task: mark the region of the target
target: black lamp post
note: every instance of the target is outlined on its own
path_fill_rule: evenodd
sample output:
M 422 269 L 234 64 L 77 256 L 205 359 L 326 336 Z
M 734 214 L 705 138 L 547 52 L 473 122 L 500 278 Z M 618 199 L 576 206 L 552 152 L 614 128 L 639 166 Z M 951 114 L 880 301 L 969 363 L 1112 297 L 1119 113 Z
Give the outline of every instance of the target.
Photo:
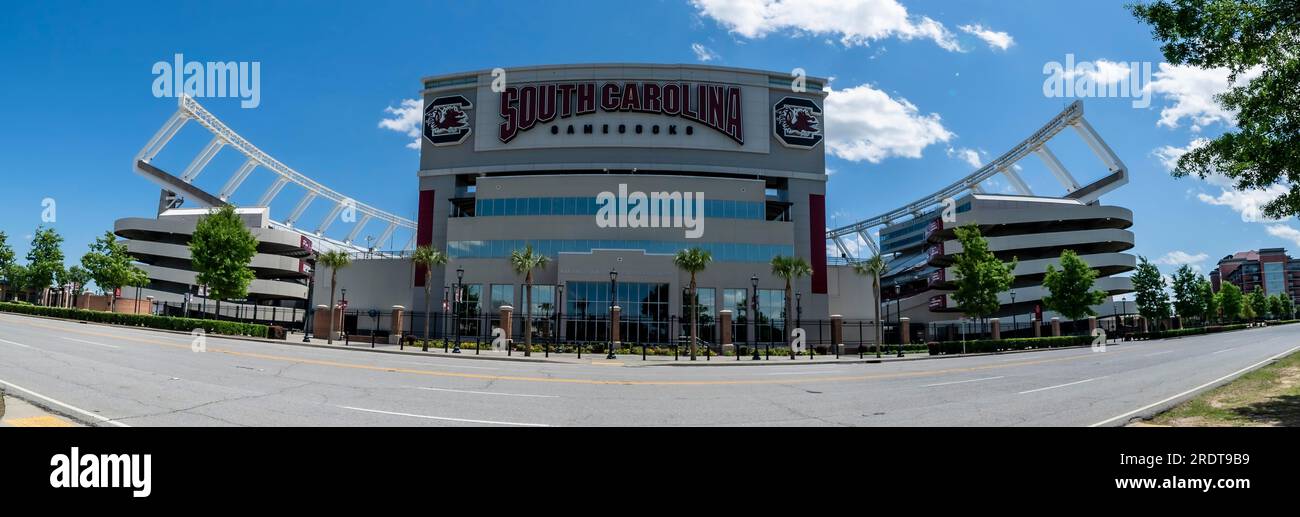
M 758 319 L 758 304 L 757 295 L 758 277 L 755 275 L 751 277 L 752 294 L 750 299 L 750 303 L 753 315 L 750 319 L 754 320 L 754 331 L 752 340 L 753 348 L 752 360 L 760 360 L 761 358 L 757 348 L 757 337 L 759 320 Z
M 442 333 L 445 339 L 446 331 L 445 327 L 446 321 L 446 317 L 449 306 L 448 300 L 450 286 L 444 285 L 442 301 L 438 314 L 442 315 L 441 319 Z M 436 321 L 435 324 L 435 334 L 437 334 L 438 326 Z M 423 336 L 426 341 L 431 338 L 428 336 Z
M 895 284 L 896 298 L 896 306 L 895 315 L 898 319 L 898 323 L 897 327 L 900 333 L 899 340 L 897 357 L 904 357 L 902 344 L 903 334 L 902 335 L 903 330 L 901 326 L 901 296 L 902 284 Z
M 610 303 L 609 307 L 610 327 L 608 335 L 607 360 L 611 360 L 615 359 L 613 334 L 614 332 L 613 309 L 617 304 L 617 279 L 618 273 L 613 268 L 610 272 Z
M 1012 308 L 1013 325 L 1011 329 L 1014 332 L 1016 329 L 1017 318 L 1016 317 L 1016 311 L 1014 307 L 1015 299 L 1016 294 L 1014 290 L 1010 290 L 1010 297 Z
M 795 293 L 796 301 L 796 328 L 802 328 L 801 321 L 802 308 L 801 303 L 801 293 Z
M 563 284 L 557 284 L 555 288 L 555 318 L 554 339 L 558 354 L 560 351 L 559 346 L 561 337 L 561 333 L 563 301 L 563 294 L 564 288 Z
M 456 300 L 458 300 L 464 296 L 463 287 L 463 281 L 464 271 L 463 267 L 458 267 L 456 271 L 457 278 L 456 289 Z M 454 310 L 456 319 L 456 341 L 452 353 L 461 353 L 461 332 L 459 326 L 460 310 Z
M 314 308 L 313 296 L 314 290 L 314 272 L 315 274 L 314 262 L 310 265 L 312 269 L 308 278 L 308 293 L 305 305 L 305 309 L 303 321 L 303 343 L 311 343 L 310 337 L 312 330 L 310 326 L 313 322 Z M 188 307 L 189 294 L 187 289 L 186 296 L 186 304 Z

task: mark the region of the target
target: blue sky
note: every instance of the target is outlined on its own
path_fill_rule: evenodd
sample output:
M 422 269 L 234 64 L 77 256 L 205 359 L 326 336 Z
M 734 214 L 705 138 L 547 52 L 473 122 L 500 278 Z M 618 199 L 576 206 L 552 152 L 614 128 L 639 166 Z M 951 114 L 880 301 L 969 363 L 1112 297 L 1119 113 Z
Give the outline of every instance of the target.
M 1230 120 L 1207 99 L 1222 86 L 1221 73 L 1159 67 L 1163 59 L 1149 32 L 1117 2 L 853 0 L 813 1 L 660 0 L 637 2 L 522 2 L 316 3 L 298 2 L 170 2 L 165 8 L 143 3 L 9 3 L 0 24 L 0 169 L 6 180 L 0 192 L 0 226 L 21 256 L 42 215 L 42 199 L 57 201 L 56 229 L 65 236 L 69 265 L 78 259 L 90 241 L 120 217 L 153 215 L 158 189 L 131 172 L 131 159 L 175 109 L 175 99 L 153 97 L 151 66 L 178 53 L 198 61 L 258 61 L 261 67 L 260 106 L 244 110 L 237 99 L 203 99 L 205 106 L 254 143 L 288 165 L 361 201 L 410 217 L 414 216 L 418 152 L 408 148 L 401 102 L 419 97 L 420 77 L 458 71 L 552 63 L 609 62 L 698 63 L 787 71 L 796 67 L 832 80 L 828 111 L 829 223 L 845 224 L 934 191 L 1012 147 L 1074 99 L 1045 97 L 1043 64 L 1073 55 L 1080 61 L 1105 62 L 1097 78 L 1116 63 L 1150 62 L 1155 74 L 1150 107 L 1134 109 L 1129 98 L 1085 98 L 1086 116 L 1130 168 L 1131 183 L 1102 200 L 1135 210 L 1138 253 L 1173 264 L 1187 261 L 1208 270 L 1217 258 L 1234 251 L 1273 246 L 1300 248 L 1300 232 L 1293 221 L 1248 222 L 1242 219 L 1270 193 L 1225 194 L 1218 181 L 1170 178 L 1161 158 L 1201 137 L 1222 133 Z M 1105 172 L 1071 133 L 1052 146 L 1080 181 L 1095 179 Z M 190 126 L 157 160 L 166 169 L 179 171 L 208 138 Z M 1021 172 L 1037 192 L 1057 194 L 1061 189 L 1033 156 Z M 211 189 L 240 164 L 229 150 L 198 181 Z M 241 192 L 255 198 L 264 187 L 251 180 Z

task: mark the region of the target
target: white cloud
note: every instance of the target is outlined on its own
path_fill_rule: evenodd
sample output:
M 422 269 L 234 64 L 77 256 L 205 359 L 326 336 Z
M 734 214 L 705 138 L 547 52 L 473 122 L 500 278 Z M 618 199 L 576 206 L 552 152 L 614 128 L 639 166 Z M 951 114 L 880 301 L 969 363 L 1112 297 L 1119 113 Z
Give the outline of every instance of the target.
M 1273 225 L 1269 225 L 1266 229 L 1269 234 L 1293 242 L 1296 246 L 1300 247 L 1300 231 L 1288 225 L 1282 224 L 1275 224 Z
M 1168 171 L 1172 171 L 1176 166 L 1179 159 L 1187 153 L 1208 144 L 1210 140 L 1205 138 L 1196 138 L 1189 142 L 1187 146 L 1183 147 L 1177 147 L 1168 145 L 1159 147 L 1151 152 L 1161 163 L 1164 168 Z M 1203 180 L 1212 185 L 1227 188 L 1233 187 L 1235 183 L 1228 177 L 1216 171 L 1216 172 L 1205 177 Z
M 1264 216 L 1262 209 L 1263 205 L 1287 193 L 1288 189 L 1284 185 L 1276 184 L 1264 190 L 1248 190 L 1244 191 L 1224 190 L 1217 197 L 1202 193 L 1197 195 L 1199 200 L 1210 205 L 1227 206 L 1240 213 L 1242 221 L 1249 222 L 1262 222 L 1275 221 Z
M 1173 65 L 1161 62 L 1146 89 L 1169 100 L 1173 103 L 1162 109 L 1158 125 L 1175 129 L 1184 118 L 1191 120 L 1193 131 L 1200 131 L 1202 127 L 1217 122 L 1233 126 L 1236 114 L 1223 108 L 1214 97 L 1225 92 L 1232 86 L 1228 79 L 1230 72 L 1225 68 L 1203 69 L 1187 65 Z M 1257 68 L 1241 74 L 1237 80 L 1237 84 L 1244 84 L 1260 74 L 1261 70 Z
M 978 168 L 982 166 L 983 162 L 980 151 L 968 148 L 955 148 L 949 147 L 947 151 L 948 158 L 956 158 L 962 160 L 973 168 Z
M 892 37 L 904 40 L 929 39 L 948 51 L 963 51 L 953 35 L 943 24 L 927 17 L 910 16 L 906 8 L 895 0 L 691 0 L 702 15 L 714 19 L 732 32 L 749 39 L 760 38 L 777 31 L 788 30 L 798 35 L 827 35 L 838 36 L 841 44 L 848 46 L 866 46 L 874 41 Z
M 837 157 L 852 161 L 866 161 L 877 163 L 888 157 L 920 158 L 924 148 L 935 143 L 948 141 L 956 135 L 944 128 L 937 113 L 921 114 L 917 107 L 905 99 L 896 99 L 868 84 L 840 90 L 831 90 L 826 99 L 826 144 L 829 151 Z
M 699 43 L 692 43 L 691 48 L 697 60 L 701 62 L 707 62 L 715 60 L 720 57 L 712 50 Z
M 989 45 L 989 47 L 1005 51 L 1014 44 L 1014 38 L 1005 32 L 995 31 L 980 24 L 970 24 L 958 26 L 963 31 L 979 38 Z
M 423 106 L 421 99 L 403 99 L 398 107 L 388 106 L 384 111 L 390 115 L 379 122 L 378 127 L 402 133 L 413 139 L 405 147 L 416 150 L 420 149 L 420 138 Z
M 1163 256 L 1154 260 L 1154 263 L 1173 266 L 1190 265 L 1194 270 L 1199 271 L 1202 269 L 1201 264 L 1210 257 L 1205 253 L 1201 253 L 1191 254 L 1181 250 L 1175 250 L 1167 253 Z

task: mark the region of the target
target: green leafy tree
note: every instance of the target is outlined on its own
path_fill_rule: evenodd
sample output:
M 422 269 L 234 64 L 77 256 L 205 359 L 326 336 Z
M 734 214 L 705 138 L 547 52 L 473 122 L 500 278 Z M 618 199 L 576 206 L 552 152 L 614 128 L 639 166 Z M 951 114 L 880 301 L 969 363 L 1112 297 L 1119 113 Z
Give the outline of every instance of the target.
M 1107 296 L 1105 292 L 1093 289 L 1097 273 L 1073 251 L 1067 249 L 1062 252 L 1059 259 L 1060 270 L 1053 265 L 1048 265 L 1043 284 L 1051 294 L 1043 297 L 1043 302 L 1046 307 L 1057 312 L 1073 321 L 1088 316 L 1093 316 L 1097 314 L 1091 307 L 1104 302 Z
M 881 350 L 882 330 L 879 316 L 881 301 L 880 279 L 886 269 L 886 263 L 882 257 L 878 254 L 867 260 L 853 264 L 853 270 L 857 275 L 868 276 L 872 279 L 872 291 L 876 306 L 875 345 L 877 358 L 881 357 Z
M 79 265 L 74 265 L 67 269 L 66 278 L 66 282 L 70 284 L 73 297 L 72 303 L 74 307 L 77 301 L 77 297 L 84 293 L 86 286 L 92 279 L 90 272 Z
M 1219 310 L 1219 297 L 1214 293 L 1212 284 L 1208 279 L 1201 278 L 1197 285 L 1197 295 L 1200 299 L 1201 317 L 1203 323 L 1208 323 L 1216 320 Z
M 531 355 L 532 331 L 532 304 L 533 270 L 545 268 L 549 261 L 548 257 L 538 252 L 529 244 L 523 249 L 517 249 L 512 251 L 510 260 L 512 268 L 516 274 L 521 274 L 525 276 L 525 319 L 524 332 L 526 357 Z
M 430 300 L 433 266 L 441 266 L 447 264 L 448 258 L 445 253 L 428 245 L 417 247 L 412 256 L 413 265 L 425 267 L 424 290 L 424 338 L 421 350 L 428 352 L 430 316 Z
M 1160 0 L 1129 7 L 1138 19 L 1152 26 L 1154 37 L 1161 42 L 1165 59 L 1173 65 L 1189 65 L 1206 70 L 1226 68 L 1234 85 L 1216 99 L 1224 111 L 1236 114 L 1234 128 L 1182 156 L 1172 174 L 1177 177 L 1195 174 L 1203 178 L 1220 172 L 1230 178 L 1238 190 L 1266 189 L 1281 183 L 1289 192 L 1263 205 L 1264 215 L 1278 219 L 1300 214 L 1300 154 L 1294 151 L 1300 148 L 1300 96 L 1295 92 L 1300 79 L 1300 7 L 1295 0 Z
M 1281 319 L 1283 314 L 1283 309 L 1282 296 L 1278 294 L 1268 296 L 1268 312 L 1271 318 L 1276 319 Z
M 16 286 L 13 276 L 12 268 L 16 265 L 15 260 L 15 254 L 12 248 L 7 242 L 7 236 L 4 231 L 0 231 L 0 302 L 6 299 L 7 291 L 10 286 Z
M 208 297 L 216 300 L 217 313 L 219 318 L 221 300 L 246 298 L 249 285 L 256 275 L 248 266 L 256 253 L 257 241 L 231 205 L 224 205 L 211 211 L 199 221 L 189 243 L 192 266 L 197 273 L 197 282 L 207 287 Z
M 38 227 L 33 238 L 30 251 L 27 256 L 27 281 L 28 287 L 40 293 L 42 304 L 48 303 L 47 296 L 48 290 L 58 276 L 62 274 L 64 257 L 61 247 L 63 239 L 53 228 Z
M 8 269 L 6 274 L 10 282 L 16 298 L 20 300 L 26 300 L 26 293 L 28 292 L 27 267 L 21 264 L 14 263 Z
M 1281 304 L 1281 313 L 1280 318 L 1289 320 L 1294 318 L 1295 310 L 1294 302 L 1289 295 L 1282 294 L 1278 294 Z
M 1252 318 L 1264 318 L 1268 312 L 1269 307 L 1268 300 L 1261 286 L 1256 285 L 1254 291 L 1249 295 L 1248 304 L 1251 310 Z
M 679 270 L 689 273 L 690 277 L 689 284 L 689 291 L 693 306 L 698 306 L 696 277 L 697 273 L 704 271 L 712 260 L 711 252 L 698 247 L 679 250 L 674 256 L 673 263 Z M 697 352 L 698 320 L 698 310 L 691 310 L 690 341 L 689 347 L 691 360 L 696 360 Z
M 792 282 L 796 279 L 813 274 L 809 264 L 801 257 L 790 257 L 778 255 L 772 258 L 770 262 L 772 274 L 784 279 L 785 283 L 783 314 L 783 330 L 786 334 L 785 339 L 790 343 L 790 333 L 789 323 L 791 319 Z
M 133 263 L 133 259 L 127 250 L 126 243 L 118 240 L 111 231 L 107 231 L 88 247 L 90 251 L 81 257 L 81 265 L 88 276 L 103 293 L 110 296 L 110 312 L 115 306 L 117 289 L 139 283 L 143 276 L 147 282 L 147 275 Z M 78 284 L 84 287 L 85 281 Z
M 1201 277 L 1188 265 L 1184 264 L 1178 268 L 1172 278 L 1172 287 L 1174 298 L 1173 306 L 1180 320 L 1181 324 L 1185 325 L 1186 319 L 1204 314 L 1203 302 L 1200 291 L 1200 285 Z
M 1235 320 L 1240 319 L 1244 312 L 1245 303 L 1244 296 L 1240 288 L 1233 284 L 1227 282 L 1223 282 L 1219 294 L 1219 305 L 1224 318 Z
M 1013 272 L 1018 261 L 1013 258 L 1011 262 L 1003 262 L 990 251 L 987 240 L 983 237 L 977 225 L 969 224 L 954 229 L 963 251 L 953 256 L 956 288 L 952 296 L 962 313 L 971 318 L 983 318 L 997 312 L 1001 305 L 998 298 L 999 293 L 1009 290 L 1014 278 Z
M 332 344 L 335 331 L 335 295 L 337 291 L 337 275 L 339 270 L 349 266 L 351 263 L 351 258 L 347 253 L 336 250 L 332 250 L 319 255 L 317 262 L 319 265 L 323 265 L 329 268 L 331 273 L 330 279 L 329 310 L 328 319 L 329 323 L 328 327 L 327 344 Z
M 1170 304 L 1165 281 L 1158 268 L 1144 257 L 1139 257 L 1139 264 L 1131 278 L 1135 294 L 1135 301 L 1140 315 L 1148 320 L 1153 321 L 1157 324 L 1169 316 Z

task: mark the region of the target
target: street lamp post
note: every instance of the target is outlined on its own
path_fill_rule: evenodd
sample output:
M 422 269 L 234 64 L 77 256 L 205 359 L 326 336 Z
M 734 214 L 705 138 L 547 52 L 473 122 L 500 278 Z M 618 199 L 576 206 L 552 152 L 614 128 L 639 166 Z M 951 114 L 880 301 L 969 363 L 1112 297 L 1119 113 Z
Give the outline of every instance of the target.
M 555 290 L 555 327 L 553 331 L 553 335 L 558 354 L 560 350 L 559 346 L 561 341 L 562 316 L 563 304 L 563 298 L 564 284 L 557 284 Z M 549 358 L 549 349 L 545 355 Z
M 758 287 L 759 278 L 755 275 L 751 277 L 752 294 L 750 300 L 751 310 L 753 314 L 751 318 L 754 322 L 754 331 L 751 340 L 753 352 L 752 356 L 752 360 L 761 360 L 760 355 L 757 349 L 757 337 L 759 325 L 758 312 L 757 285 Z
M 896 299 L 895 315 L 898 319 L 899 340 L 897 357 L 904 357 L 902 344 L 903 338 L 901 323 L 901 294 L 902 286 L 901 283 L 895 285 Z
M 1011 290 L 1010 293 L 1011 304 L 1013 307 L 1011 308 L 1012 312 L 1013 324 L 1011 328 L 1011 332 L 1015 332 L 1017 320 L 1016 311 L 1014 307 L 1015 299 L 1016 294 L 1014 290 Z
M 613 319 L 613 309 L 617 304 L 617 279 L 618 273 L 613 268 L 610 272 L 610 303 L 609 308 L 610 328 L 608 333 L 607 360 L 617 359 L 614 350 L 614 343 L 613 336 L 615 323 Z
M 455 298 L 459 301 L 459 299 L 464 297 L 463 286 L 464 267 L 458 267 L 456 271 L 457 278 Z M 454 310 L 456 319 L 456 341 L 452 353 L 461 354 L 461 332 L 459 326 L 459 322 L 460 314 L 457 305 L 457 310 Z
M 312 320 L 314 313 L 313 297 L 314 289 L 314 262 L 308 278 L 308 292 L 305 306 L 305 310 L 303 320 L 303 343 L 310 343 L 311 328 Z M 186 297 L 186 304 L 188 309 L 189 294 L 187 290 Z

